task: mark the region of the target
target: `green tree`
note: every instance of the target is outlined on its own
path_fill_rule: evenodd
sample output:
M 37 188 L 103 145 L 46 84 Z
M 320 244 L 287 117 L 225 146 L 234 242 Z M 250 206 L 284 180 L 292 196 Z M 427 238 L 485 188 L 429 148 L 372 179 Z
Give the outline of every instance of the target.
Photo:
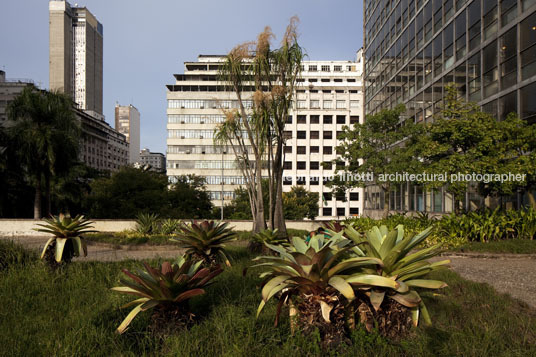
M 238 187 L 234 192 L 235 196 L 233 200 L 230 204 L 226 205 L 224 209 L 224 216 L 225 218 L 241 220 L 251 220 L 252 218 L 250 202 L 248 192 L 246 188 L 242 187 Z M 265 205 L 268 205 L 269 200 L 269 196 L 268 192 L 269 182 L 266 178 L 262 180 L 263 196 L 263 201 Z M 268 213 L 266 210 L 264 213 L 265 219 L 268 219 Z
M 210 199 L 209 195 L 205 189 L 205 182 L 204 178 L 194 175 L 189 175 L 185 176 L 178 176 L 176 182 L 169 187 L 168 197 L 168 210 L 162 210 L 161 215 L 173 218 L 187 218 L 194 219 L 209 218 L 212 213 L 213 205 Z
M 291 220 L 301 220 L 305 218 L 308 218 L 312 220 L 318 215 L 319 209 L 318 201 L 319 197 L 317 193 L 307 191 L 304 187 L 298 186 L 292 187 L 290 192 L 283 193 L 283 203 L 285 218 Z
M 9 144 L 13 149 L 26 179 L 35 190 L 34 199 L 34 218 L 42 218 L 42 198 L 44 189 L 46 215 L 51 214 L 51 182 L 54 177 L 61 177 L 67 174 L 72 166 L 78 162 L 78 158 L 80 131 L 79 123 L 74 115 L 72 100 L 67 95 L 55 92 L 43 91 L 31 86 L 25 88 L 22 93 L 9 104 L 7 110 L 8 116 L 7 131 Z
M 383 110 L 376 114 L 367 116 L 363 124 L 357 123 L 352 127 L 344 127 L 340 139 L 342 143 L 336 148 L 340 156 L 335 162 L 337 168 L 335 179 L 332 184 L 337 192 L 344 192 L 350 188 L 366 186 L 367 174 L 373 175 L 374 183 L 378 185 L 382 191 L 384 196 L 383 209 L 385 218 L 389 213 L 389 196 L 393 184 L 400 181 L 390 179 L 389 175 L 406 172 L 410 173 L 416 170 L 417 162 L 414 158 L 415 154 L 414 140 L 422 132 L 422 128 L 411 120 L 402 121 L 401 116 L 405 110 L 404 105 L 399 105 L 393 110 Z

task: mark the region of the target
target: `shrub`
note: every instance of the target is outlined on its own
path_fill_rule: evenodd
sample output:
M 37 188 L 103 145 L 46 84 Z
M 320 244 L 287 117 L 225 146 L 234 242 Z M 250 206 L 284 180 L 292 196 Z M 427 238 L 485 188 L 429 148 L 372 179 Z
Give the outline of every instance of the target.
M 248 248 L 251 252 L 255 253 L 270 254 L 270 249 L 264 244 L 267 243 L 273 245 L 288 245 L 287 239 L 280 237 L 277 229 L 273 230 L 267 229 L 252 236 Z
M 157 214 L 151 213 L 139 213 L 136 218 L 136 232 L 143 234 L 153 234 L 158 231 L 158 227 L 159 219 Z
M 174 219 L 166 219 L 161 222 L 160 227 L 160 234 L 166 235 L 170 235 L 175 234 L 178 230 L 181 224 L 180 220 Z

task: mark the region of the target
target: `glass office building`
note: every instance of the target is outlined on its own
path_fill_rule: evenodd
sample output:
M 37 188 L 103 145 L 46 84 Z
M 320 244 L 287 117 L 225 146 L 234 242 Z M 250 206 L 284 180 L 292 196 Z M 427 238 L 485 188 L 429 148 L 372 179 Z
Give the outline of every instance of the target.
M 391 108 L 400 103 L 406 104 L 406 119 L 418 122 L 429 122 L 441 108 L 446 84 L 455 83 L 461 96 L 466 100 L 476 102 L 486 111 L 501 119 L 513 111 L 531 123 L 536 122 L 536 40 L 536 0 L 364 0 L 365 112 L 371 115 L 385 108 Z M 421 189 L 408 184 L 391 195 L 391 209 L 448 212 L 452 210 L 452 201 L 442 192 L 425 192 Z M 365 209 L 378 209 L 382 198 L 380 191 L 371 186 L 366 193 Z M 484 204 L 483 199 L 469 192 L 465 208 L 472 208 Z

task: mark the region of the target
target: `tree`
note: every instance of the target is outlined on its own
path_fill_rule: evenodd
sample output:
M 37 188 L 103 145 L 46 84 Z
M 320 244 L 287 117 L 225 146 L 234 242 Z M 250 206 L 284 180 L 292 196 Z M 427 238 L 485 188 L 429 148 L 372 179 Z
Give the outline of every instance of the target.
M 224 216 L 231 219 L 244 220 L 251 220 L 252 218 L 250 202 L 248 192 L 246 188 L 242 187 L 238 187 L 234 192 L 235 196 L 232 202 L 224 207 Z M 262 182 L 263 196 L 263 202 L 266 207 L 269 203 L 269 180 L 263 178 Z M 265 219 L 268 219 L 268 211 L 264 211 L 264 215 Z
M 336 148 L 341 158 L 336 160 L 337 170 L 335 179 L 332 184 L 338 192 L 345 191 L 353 187 L 363 187 L 367 185 L 366 178 L 367 173 L 373 175 L 374 181 L 381 189 L 384 195 L 383 209 L 385 218 L 389 213 L 389 195 L 392 188 L 392 184 L 399 181 L 390 179 L 389 175 L 406 172 L 412 172 L 416 170 L 413 166 L 417 163 L 414 159 L 415 149 L 414 141 L 421 131 L 421 127 L 410 120 L 402 121 L 401 116 L 405 109 L 403 105 L 399 105 L 393 110 L 383 110 L 376 114 L 368 116 L 363 124 L 357 123 L 352 127 L 344 127 L 340 138 L 343 142 Z M 346 165 L 342 169 L 340 160 L 346 161 Z
M 186 176 L 178 176 L 176 181 L 169 189 L 169 203 L 167 211 L 162 211 L 160 215 L 175 218 L 183 218 L 198 219 L 211 217 L 213 205 L 210 199 L 209 195 L 205 189 L 205 182 L 204 178 L 194 175 L 188 175 Z
M 51 214 L 51 180 L 55 177 L 61 177 L 66 174 L 73 165 L 78 162 L 80 130 L 79 123 L 74 116 L 72 100 L 66 94 L 39 90 L 32 86 L 28 86 L 8 106 L 7 111 L 9 120 L 7 124 L 9 141 L 14 151 L 26 178 L 35 191 L 34 198 L 34 218 L 41 218 L 43 188 L 45 197 L 47 215 Z
M 262 173 L 263 169 L 268 170 L 269 184 L 269 220 L 271 229 L 278 229 L 281 234 L 286 235 L 282 201 L 282 186 L 283 164 L 285 138 L 283 134 L 285 123 L 295 90 L 297 79 L 300 73 L 303 51 L 297 41 L 296 24 L 298 20 L 294 17 L 287 28 L 280 49 L 271 49 L 271 41 L 274 36 L 269 26 L 259 35 L 257 41 L 243 44 L 236 47 L 227 55 L 221 71 L 221 79 L 236 95 L 239 105 L 239 110 L 225 110 L 226 121 L 217 128 L 216 143 L 231 146 L 245 180 L 253 221 L 253 231 L 258 232 L 266 228 L 264 215 L 265 205 L 263 200 Z M 245 98 L 245 92 L 251 90 L 252 86 L 254 93 L 252 98 Z M 250 109 L 245 103 L 246 100 L 254 101 Z
M 318 215 L 319 208 L 318 201 L 318 193 L 310 192 L 300 186 L 293 186 L 290 192 L 283 193 L 283 203 L 285 218 L 292 220 L 300 220 L 304 218 L 308 218 L 312 220 Z

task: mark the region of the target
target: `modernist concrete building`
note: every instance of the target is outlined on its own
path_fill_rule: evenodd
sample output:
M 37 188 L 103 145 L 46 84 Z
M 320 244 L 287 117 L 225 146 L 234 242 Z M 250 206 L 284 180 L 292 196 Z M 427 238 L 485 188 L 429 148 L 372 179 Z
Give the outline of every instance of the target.
M 7 119 L 6 109 L 8 104 L 17 96 L 22 92 L 25 87 L 34 85 L 33 81 L 26 79 L 7 79 L 4 71 L 0 70 L 0 126 L 4 125 L 4 124 Z
M 103 110 L 103 29 L 102 25 L 86 7 L 72 7 L 67 1 L 59 0 L 50 0 L 49 5 L 49 73 L 50 89 L 59 90 L 71 95 L 80 109 L 102 114 Z
M 115 109 L 115 129 L 120 133 L 124 135 L 129 143 L 129 163 L 133 164 L 139 161 L 140 157 L 140 113 L 133 105 L 123 106 L 116 104 Z
M 139 154 L 139 162 L 140 166 L 144 166 L 149 165 L 151 171 L 162 172 L 166 172 L 166 158 L 164 154 L 155 152 L 151 152 L 148 148 L 143 148 Z
M 363 120 L 363 98 L 361 78 L 362 64 L 360 52 L 357 61 L 307 61 L 303 63 L 302 73 L 291 112 L 287 121 L 285 134 L 287 138 L 284 162 L 284 176 L 290 179 L 284 182 L 284 192 L 289 191 L 292 186 L 302 185 L 308 190 L 319 194 L 319 219 L 328 219 L 359 215 L 362 211 L 362 189 L 357 189 L 343 197 L 335 197 L 324 183 L 335 172 L 335 167 L 323 167 L 322 163 L 327 163 L 336 158 L 337 138 L 343 127 Z M 176 83 L 167 87 L 168 118 L 167 159 L 167 173 L 171 180 L 178 175 L 195 174 L 206 178 L 207 188 L 215 205 L 228 204 L 233 198 L 235 189 L 244 183 L 244 178 L 236 167 L 235 158 L 231 148 L 216 146 L 213 141 L 214 129 L 225 119 L 221 108 L 236 108 L 238 104 L 234 93 L 226 91 L 217 80 L 217 75 L 223 56 L 200 55 L 197 62 L 185 62 L 185 74 L 175 74 Z
M 462 98 L 478 103 L 486 111 L 501 119 L 514 111 L 529 122 L 536 122 L 536 0 L 368 0 L 364 0 L 365 112 L 373 114 L 384 108 L 391 108 L 402 102 L 407 108 L 406 119 L 428 123 L 441 108 L 445 85 L 455 83 Z M 442 190 L 427 192 L 418 186 L 408 184 L 391 193 L 391 209 L 408 211 L 451 212 L 453 207 L 452 199 Z M 379 210 L 384 196 L 378 188 L 370 187 L 366 190 L 365 210 Z M 469 192 L 464 205 L 470 209 L 483 205 L 482 197 Z

